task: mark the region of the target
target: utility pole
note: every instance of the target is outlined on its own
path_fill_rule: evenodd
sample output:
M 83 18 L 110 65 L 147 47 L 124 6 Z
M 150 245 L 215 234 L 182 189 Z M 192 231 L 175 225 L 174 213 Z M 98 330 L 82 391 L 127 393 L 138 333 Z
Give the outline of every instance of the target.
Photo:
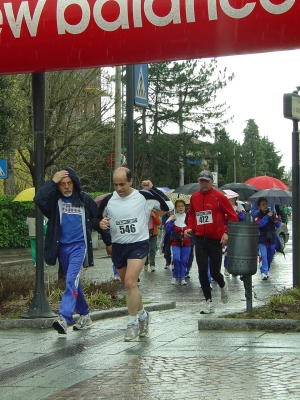
M 133 119 L 134 107 L 134 69 L 133 65 L 127 65 L 126 68 L 126 134 L 127 160 L 127 164 L 128 168 L 132 171 L 132 176 L 134 176 L 134 123 Z
M 117 168 L 121 166 L 121 106 L 122 102 L 121 95 L 121 68 L 122 67 L 118 66 L 115 69 L 115 152 L 114 156 L 115 164 L 115 168 Z
M 180 147 L 179 167 L 179 186 L 185 185 L 184 184 L 184 175 L 185 173 L 184 168 L 184 160 L 185 154 L 183 154 L 184 150 L 184 144 L 182 139 Z M 180 111 L 179 116 L 179 133 L 180 135 L 184 134 L 184 131 L 182 114 Z M 183 94 L 179 93 L 179 107 L 181 110 L 182 102 L 182 95 Z
M 236 181 L 236 150 L 235 152 L 236 149 L 234 145 L 234 184 Z
M 214 164 L 214 171 L 217 175 L 216 176 L 218 177 L 218 152 L 215 153 Z M 214 138 L 214 142 L 215 146 L 217 144 L 217 140 L 218 136 L 217 132 L 215 130 Z

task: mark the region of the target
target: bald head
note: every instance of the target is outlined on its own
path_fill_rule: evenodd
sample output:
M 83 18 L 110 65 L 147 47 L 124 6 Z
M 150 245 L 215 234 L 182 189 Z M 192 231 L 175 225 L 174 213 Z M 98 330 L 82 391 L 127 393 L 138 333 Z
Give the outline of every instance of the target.
M 116 177 L 125 177 L 126 180 L 130 181 L 132 179 L 132 175 L 131 170 L 125 167 L 120 167 L 116 169 L 115 170 L 113 174 L 113 180 Z
M 124 167 L 119 167 L 114 171 L 113 176 L 113 182 L 115 191 L 117 192 L 120 197 L 124 197 L 129 195 L 133 190 L 131 187 L 133 182 L 132 175 L 131 171 L 128 168 Z

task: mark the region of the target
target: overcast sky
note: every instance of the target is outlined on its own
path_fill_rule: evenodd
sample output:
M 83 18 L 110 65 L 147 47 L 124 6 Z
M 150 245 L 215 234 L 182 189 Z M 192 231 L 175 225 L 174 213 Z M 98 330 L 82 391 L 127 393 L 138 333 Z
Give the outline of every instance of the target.
M 300 50 L 287 51 L 250 55 L 224 57 L 218 58 L 218 64 L 219 68 L 227 67 L 229 73 L 234 72 L 235 78 L 222 92 L 218 97 L 218 101 L 222 102 L 225 101 L 230 107 L 230 115 L 234 115 L 234 122 L 226 126 L 226 130 L 229 134 L 230 138 L 242 142 L 243 138 L 243 131 L 246 126 L 246 120 L 250 119 L 254 119 L 258 127 L 261 136 L 266 136 L 275 144 L 275 148 L 281 152 L 283 156 L 281 165 L 285 166 L 287 171 L 292 165 L 292 138 L 293 122 L 283 117 L 283 94 L 292 92 L 300 83 Z

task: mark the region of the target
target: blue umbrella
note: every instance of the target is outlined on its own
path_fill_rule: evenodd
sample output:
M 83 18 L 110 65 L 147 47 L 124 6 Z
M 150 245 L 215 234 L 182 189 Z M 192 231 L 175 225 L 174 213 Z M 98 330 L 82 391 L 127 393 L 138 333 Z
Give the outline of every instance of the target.
M 265 197 L 269 203 L 282 206 L 286 204 L 290 204 L 292 201 L 292 192 L 288 191 L 289 190 L 275 189 L 264 189 L 266 190 L 261 190 L 257 192 L 251 196 L 249 198 L 250 201 L 256 201 L 261 197 Z

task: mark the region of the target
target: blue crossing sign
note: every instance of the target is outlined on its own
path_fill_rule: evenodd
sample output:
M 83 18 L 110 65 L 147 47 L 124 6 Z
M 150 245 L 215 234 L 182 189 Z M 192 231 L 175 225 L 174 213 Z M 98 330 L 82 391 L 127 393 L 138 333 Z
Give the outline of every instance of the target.
M 134 65 L 134 102 L 136 106 L 145 107 L 149 106 L 148 105 L 148 64 L 136 64 L 138 65 Z
M 7 159 L 3 159 L 5 160 L 0 160 L 0 179 L 6 179 L 7 177 Z

